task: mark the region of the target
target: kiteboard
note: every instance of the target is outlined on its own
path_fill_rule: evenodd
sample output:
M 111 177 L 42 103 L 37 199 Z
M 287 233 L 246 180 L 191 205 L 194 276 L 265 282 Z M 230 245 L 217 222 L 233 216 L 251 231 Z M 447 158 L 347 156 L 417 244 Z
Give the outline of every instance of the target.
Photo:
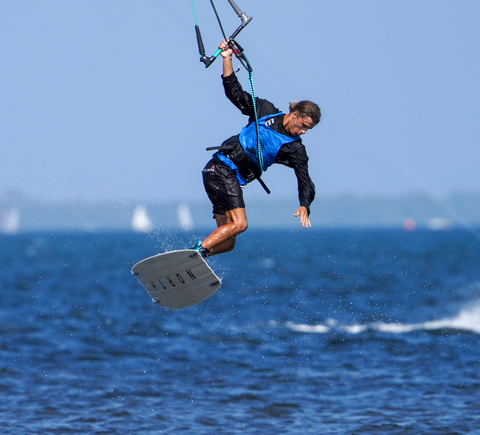
M 200 303 L 215 293 L 221 285 L 221 281 L 197 251 L 189 249 L 166 252 L 144 259 L 133 266 L 132 273 L 145 288 L 156 303 L 163 307 L 171 309 L 182 309 Z

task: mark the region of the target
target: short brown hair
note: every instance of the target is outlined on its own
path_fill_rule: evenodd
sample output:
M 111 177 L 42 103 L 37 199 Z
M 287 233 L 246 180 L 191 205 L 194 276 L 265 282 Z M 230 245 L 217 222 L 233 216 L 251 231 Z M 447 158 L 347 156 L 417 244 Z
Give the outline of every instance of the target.
M 290 113 L 297 112 L 299 117 L 304 118 L 310 117 L 315 125 L 319 123 L 321 118 L 321 111 L 318 105 L 308 100 L 304 100 L 297 103 L 295 101 L 291 102 L 289 107 Z

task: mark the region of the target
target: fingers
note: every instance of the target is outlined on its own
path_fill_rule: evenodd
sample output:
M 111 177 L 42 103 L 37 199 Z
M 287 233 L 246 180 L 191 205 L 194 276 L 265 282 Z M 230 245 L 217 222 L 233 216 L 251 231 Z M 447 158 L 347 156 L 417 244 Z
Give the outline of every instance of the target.
M 226 40 L 225 40 L 220 43 L 219 48 L 223 50 L 223 51 L 227 51 L 225 50 L 229 49 L 228 41 Z
M 303 207 L 300 207 L 294 215 L 296 217 L 300 216 L 301 220 L 301 223 L 304 228 L 309 228 L 311 227 L 311 223 L 309 219 L 308 212 L 306 208 L 302 206 Z
M 303 227 L 306 228 L 312 227 L 307 213 L 301 213 L 301 222 Z
M 311 223 L 308 217 L 306 217 L 304 221 L 303 220 L 302 224 L 304 228 L 309 228 L 311 227 Z
M 220 48 L 222 50 L 221 54 L 224 59 L 226 59 L 232 56 L 233 52 L 233 51 L 229 45 L 228 40 L 224 40 L 219 46 L 219 50 Z

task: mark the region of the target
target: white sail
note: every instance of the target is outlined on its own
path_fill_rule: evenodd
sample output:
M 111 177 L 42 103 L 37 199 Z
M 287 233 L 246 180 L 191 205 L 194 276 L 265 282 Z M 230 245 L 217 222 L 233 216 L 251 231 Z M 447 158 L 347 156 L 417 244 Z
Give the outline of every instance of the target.
M 16 234 L 19 230 L 20 216 L 20 212 L 16 207 L 11 209 L 4 210 L 1 212 L 0 223 L 0 232 L 7 234 Z
M 450 220 L 442 218 L 433 218 L 429 220 L 427 225 L 430 230 L 439 231 L 443 230 L 446 231 L 450 230 L 452 227 L 452 223 Z
M 134 231 L 139 232 L 148 232 L 153 229 L 153 225 L 148 215 L 146 207 L 143 205 L 139 205 L 135 207 L 132 218 L 131 227 Z
M 189 205 L 186 203 L 181 203 L 177 208 L 177 213 L 179 224 L 181 228 L 187 231 L 193 228 L 193 221 L 190 210 Z

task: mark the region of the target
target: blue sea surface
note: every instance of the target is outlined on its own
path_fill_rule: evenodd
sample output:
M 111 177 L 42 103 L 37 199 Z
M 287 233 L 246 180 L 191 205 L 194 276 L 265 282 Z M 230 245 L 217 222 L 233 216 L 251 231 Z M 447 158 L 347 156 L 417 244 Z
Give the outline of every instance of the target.
M 480 433 L 480 242 L 477 234 L 470 230 L 438 231 L 350 230 L 248 231 L 238 238 L 236 251 L 209 259 L 209 264 L 224 281 L 219 291 L 201 304 L 182 310 L 168 310 L 157 306 L 129 270 L 137 261 L 160 252 L 192 246 L 204 234 L 182 233 L 140 235 L 132 233 L 46 233 L 0 236 L 0 433 L 5 434 L 446 434 Z

